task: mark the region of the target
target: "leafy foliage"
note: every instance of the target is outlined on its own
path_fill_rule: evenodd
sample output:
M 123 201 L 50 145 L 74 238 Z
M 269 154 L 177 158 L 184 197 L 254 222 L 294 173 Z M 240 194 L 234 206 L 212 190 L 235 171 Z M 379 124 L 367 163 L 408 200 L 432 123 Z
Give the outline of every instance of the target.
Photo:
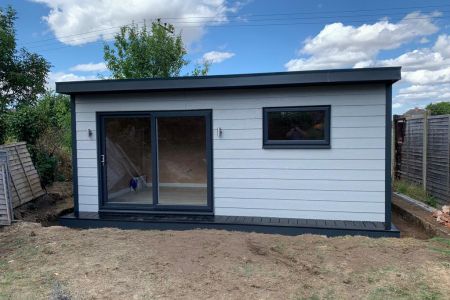
M 35 164 L 37 170 L 40 176 L 41 184 L 44 186 L 48 185 L 54 182 L 56 177 L 57 171 L 56 173 L 58 162 L 58 158 L 53 155 L 36 147 L 32 147 L 32 151 L 30 151 L 33 157 Z
M 45 93 L 46 77 L 50 68 L 50 64 L 40 55 L 28 52 L 26 49 L 16 49 L 16 43 L 14 23 L 16 19 L 16 12 L 11 6 L 4 9 L 0 7 L 0 114 L 5 112 L 8 109 L 32 104 L 36 102 L 39 94 Z
M 45 117 L 46 131 L 50 129 L 54 132 L 46 137 L 53 139 L 65 148 L 70 149 L 71 145 L 71 124 L 70 101 L 68 96 L 51 92 L 46 92 L 39 100 L 35 108 L 42 113 Z M 43 132 L 41 136 L 44 135 L 49 132 Z
M 46 92 L 45 88 L 46 78 L 50 65 L 44 58 L 37 54 L 31 53 L 24 49 L 16 49 L 16 41 L 14 23 L 16 19 L 16 12 L 10 6 L 5 9 L 0 8 L 0 143 L 7 141 L 26 141 L 34 163 L 41 177 L 41 182 L 45 185 L 50 183 L 57 179 L 57 174 L 65 174 L 69 172 L 62 172 L 61 166 L 70 166 L 70 102 L 67 96 Z
M 166 28 L 162 26 L 157 22 L 153 22 L 149 31 L 146 25 L 139 27 L 135 24 L 124 26 L 120 28 L 120 32 L 115 35 L 114 48 L 107 44 L 104 45 L 104 58 L 107 66 L 115 79 L 139 78 L 159 78 L 176 77 L 180 75 L 181 69 L 189 63 L 185 58 L 186 51 L 180 34 L 176 35 L 172 34 L 175 30 L 174 26 L 169 24 Z M 207 75 L 209 68 L 209 64 L 205 63 L 203 67 L 197 65 L 192 74 L 193 76 Z
M 202 65 L 197 64 L 192 72 L 191 76 L 205 76 L 208 74 L 211 63 L 208 61 L 204 61 Z
M 45 185 L 50 183 L 57 179 L 65 179 L 70 177 L 70 158 L 71 136 L 70 101 L 67 96 L 47 92 L 33 105 L 23 105 L 16 110 L 8 113 L 7 118 L 8 135 L 11 140 L 26 141 L 34 163 L 41 178 L 41 182 Z
M 44 114 L 33 106 L 23 106 L 16 111 L 7 113 L 9 130 L 10 136 L 19 141 L 24 141 L 30 144 L 35 144 L 41 133 L 45 130 L 47 121 Z
M 7 129 L 8 131 L 7 125 L 6 114 L 0 112 L 0 144 L 4 144 L 7 137 Z
M 439 115 L 450 114 L 450 102 L 441 102 L 437 103 L 431 103 L 425 108 L 431 112 L 431 115 Z

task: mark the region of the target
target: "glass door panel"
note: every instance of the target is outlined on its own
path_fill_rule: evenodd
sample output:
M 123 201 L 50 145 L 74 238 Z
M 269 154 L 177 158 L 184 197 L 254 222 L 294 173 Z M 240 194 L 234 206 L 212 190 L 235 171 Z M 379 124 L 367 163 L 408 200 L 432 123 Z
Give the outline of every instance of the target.
M 133 116 L 128 117 L 122 116 L 109 116 L 104 118 L 104 142 L 105 152 L 101 158 L 106 178 L 106 199 L 107 204 L 117 205 L 130 204 L 135 205 L 148 204 L 153 205 L 152 188 L 152 173 L 151 136 L 151 117 Z
M 206 118 L 203 116 L 158 116 L 156 119 L 157 125 L 158 181 L 158 205 L 181 206 L 207 206 L 207 196 L 208 164 L 206 138 Z

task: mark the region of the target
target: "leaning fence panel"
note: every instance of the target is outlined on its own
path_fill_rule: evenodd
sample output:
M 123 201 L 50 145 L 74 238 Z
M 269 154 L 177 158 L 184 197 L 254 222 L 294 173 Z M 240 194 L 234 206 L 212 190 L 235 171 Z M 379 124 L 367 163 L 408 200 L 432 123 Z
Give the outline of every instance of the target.
M 10 183 L 12 195 L 12 206 L 15 208 L 36 198 L 45 194 L 45 193 L 41 186 L 39 176 L 33 164 L 25 142 L 13 143 L 15 144 L 0 145 L 0 150 L 5 150 L 8 155 L 10 178 Z
M 9 179 L 8 161 L 7 152 L 0 150 L 0 225 L 10 225 L 12 220 L 12 196 L 10 188 Z

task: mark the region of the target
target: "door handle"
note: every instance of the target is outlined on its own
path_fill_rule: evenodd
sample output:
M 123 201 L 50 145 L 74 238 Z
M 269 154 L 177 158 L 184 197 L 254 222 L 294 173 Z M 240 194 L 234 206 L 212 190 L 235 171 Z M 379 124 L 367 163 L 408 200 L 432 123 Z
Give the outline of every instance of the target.
M 103 167 L 105 164 L 105 155 L 101 154 L 103 155 L 100 155 L 100 161 Z

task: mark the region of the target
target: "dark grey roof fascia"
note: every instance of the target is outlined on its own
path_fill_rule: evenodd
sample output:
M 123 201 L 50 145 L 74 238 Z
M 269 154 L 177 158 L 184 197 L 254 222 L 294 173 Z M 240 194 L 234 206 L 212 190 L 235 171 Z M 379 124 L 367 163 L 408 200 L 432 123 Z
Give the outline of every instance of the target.
M 385 67 L 383 68 L 341 69 L 333 70 L 304 71 L 288 72 L 264 73 L 225 75 L 177 77 L 165 79 L 135 79 L 113 80 L 76 81 L 68 82 L 56 82 L 56 92 L 64 94 L 78 94 L 101 93 L 157 91 L 185 90 L 197 89 L 215 89 L 246 88 L 284 86 L 327 85 L 336 84 L 363 83 L 393 83 L 401 79 L 401 67 Z

